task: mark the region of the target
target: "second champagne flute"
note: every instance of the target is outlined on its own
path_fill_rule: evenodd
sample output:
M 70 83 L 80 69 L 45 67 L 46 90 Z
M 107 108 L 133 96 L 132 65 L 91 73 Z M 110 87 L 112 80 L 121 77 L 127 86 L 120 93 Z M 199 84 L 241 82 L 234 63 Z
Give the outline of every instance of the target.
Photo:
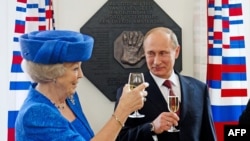
M 175 112 L 176 113 L 179 109 L 179 97 L 175 95 L 169 95 L 168 98 L 168 108 L 170 112 Z M 172 127 L 167 131 L 170 132 L 179 132 L 180 130 L 175 128 L 174 126 L 170 126 Z
M 144 83 L 144 77 L 143 73 L 139 73 L 135 72 L 137 73 L 130 73 L 129 76 L 128 83 L 130 86 L 130 90 L 134 89 L 134 88 L 143 83 Z M 141 114 L 137 111 L 136 111 L 132 114 L 128 116 L 131 118 L 142 118 L 146 116 Z

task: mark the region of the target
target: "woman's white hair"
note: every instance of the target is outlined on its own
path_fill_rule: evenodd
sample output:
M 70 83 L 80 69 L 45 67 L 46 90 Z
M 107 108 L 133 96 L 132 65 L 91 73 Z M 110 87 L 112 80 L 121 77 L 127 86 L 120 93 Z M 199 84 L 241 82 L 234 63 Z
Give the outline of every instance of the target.
M 40 83 L 44 83 L 52 81 L 58 77 L 64 74 L 64 73 L 66 69 L 63 64 L 57 64 L 49 65 L 34 63 L 34 62 L 23 59 L 21 66 L 24 72 L 26 72 L 34 82 Z

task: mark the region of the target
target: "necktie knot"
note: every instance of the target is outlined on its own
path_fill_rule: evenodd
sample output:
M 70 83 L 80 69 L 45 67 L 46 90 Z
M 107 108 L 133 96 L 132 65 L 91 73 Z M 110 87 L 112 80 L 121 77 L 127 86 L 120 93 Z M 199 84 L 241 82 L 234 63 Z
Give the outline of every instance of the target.
M 163 84 L 165 86 L 170 89 L 172 88 L 171 81 L 169 80 L 165 80 Z
M 175 95 L 172 89 L 171 81 L 169 80 L 164 80 L 166 81 L 162 84 L 165 86 L 169 89 L 169 95 L 174 96 Z

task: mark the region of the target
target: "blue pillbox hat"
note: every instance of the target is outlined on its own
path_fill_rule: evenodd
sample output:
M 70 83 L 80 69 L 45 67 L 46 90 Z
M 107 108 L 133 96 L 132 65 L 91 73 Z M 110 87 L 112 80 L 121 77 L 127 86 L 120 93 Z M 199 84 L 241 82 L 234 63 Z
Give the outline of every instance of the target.
M 73 62 L 84 61 L 88 60 L 91 56 L 93 48 L 94 42 L 94 41 L 93 37 L 79 33 L 79 32 L 63 30 L 47 30 L 43 31 L 34 31 L 27 34 L 23 34 L 20 38 L 21 53 L 23 58 L 27 60 L 31 61 L 35 63 L 46 64 L 53 64 L 69 62 Z

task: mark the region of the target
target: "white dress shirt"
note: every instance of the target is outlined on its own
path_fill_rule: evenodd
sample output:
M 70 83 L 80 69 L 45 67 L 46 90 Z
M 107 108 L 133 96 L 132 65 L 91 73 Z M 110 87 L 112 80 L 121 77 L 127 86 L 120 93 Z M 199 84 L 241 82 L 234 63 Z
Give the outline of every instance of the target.
M 171 81 L 172 89 L 173 93 L 178 96 L 179 96 L 179 99 L 181 103 L 181 92 L 180 83 L 178 77 L 178 75 L 174 73 L 174 71 L 173 69 L 171 76 L 167 79 Z M 169 89 L 165 86 L 162 84 L 164 83 L 166 79 L 161 78 L 157 76 L 156 76 L 150 72 L 150 73 L 158 86 L 163 95 L 163 97 L 164 97 L 167 102 L 169 100 L 167 100 L 169 93 Z

